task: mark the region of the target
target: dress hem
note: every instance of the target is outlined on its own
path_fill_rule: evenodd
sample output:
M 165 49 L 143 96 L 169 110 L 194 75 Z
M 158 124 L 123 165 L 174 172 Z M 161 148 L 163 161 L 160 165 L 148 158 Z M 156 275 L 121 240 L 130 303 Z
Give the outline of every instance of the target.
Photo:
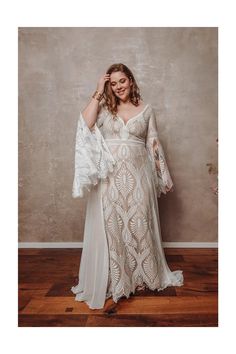
M 110 298 L 116 303 L 120 300 L 119 299 L 125 296 L 128 299 L 133 292 L 133 294 L 135 293 L 137 289 L 136 288 L 141 285 L 145 285 L 145 288 L 152 290 L 150 291 L 155 291 L 157 290 L 158 292 L 163 290 L 167 288 L 167 287 L 176 286 L 183 286 L 184 283 L 183 272 L 182 270 L 177 270 L 172 272 L 171 271 L 172 280 L 164 283 L 162 286 L 158 287 L 150 288 L 151 287 L 147 285 L 146 282 L 142 282 L 142 284 L 136 284 L 134 288 L 131 289 L 129 293 L 126 293 L 124 292 L 120 295 L 116 297 L 115 298 L 113 294 L 106 294 L 106 300 Z

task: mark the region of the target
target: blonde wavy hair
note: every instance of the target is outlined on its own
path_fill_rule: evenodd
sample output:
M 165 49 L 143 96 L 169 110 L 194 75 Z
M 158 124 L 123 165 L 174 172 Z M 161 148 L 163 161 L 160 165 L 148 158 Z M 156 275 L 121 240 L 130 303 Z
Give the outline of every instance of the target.
M 142 99 L 140 92 L 140 90 L 137 84 L 133 74 L 129 68 L 125 65 L 121 63 L 117 63 L 119 64 L 113 64 L 107 69 L 106 73 L 109 74 L 120 71 L 126 75 L 128 79 L 132 81 L 133 83 L 130 90 L 130 101 L 136 106 L 138 106 L 140 99 Z M 104 99 L 103 103 L 112 114 L 114 117 L 117 113 L 117 107 L 119 103 L 120 99 L 116 96 L 112 90 L 110 81 L 106 81 L 104 88 L 103 99 Z

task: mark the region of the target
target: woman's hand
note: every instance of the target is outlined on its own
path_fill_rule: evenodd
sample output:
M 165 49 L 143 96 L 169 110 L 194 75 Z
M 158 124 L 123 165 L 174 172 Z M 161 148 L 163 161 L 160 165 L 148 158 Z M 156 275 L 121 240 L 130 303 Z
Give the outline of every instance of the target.
M 105 83 L 110 80 L 110 74 L 104 74 L 106 75 L 102 75 L 99 80 L 97 84 L 97 91 L 102 94 L 103 94 L 104 90 Z

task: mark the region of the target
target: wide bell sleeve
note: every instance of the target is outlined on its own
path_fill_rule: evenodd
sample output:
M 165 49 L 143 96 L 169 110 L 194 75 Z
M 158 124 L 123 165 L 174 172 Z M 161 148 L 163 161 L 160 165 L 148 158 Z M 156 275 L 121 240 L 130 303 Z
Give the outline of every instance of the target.
M 158 135 L 156 116 L 154 111 L 152 107 L 148 124 L 148 129 L 146 139 L 146 150 L 147 148 L 149 158 L 151 162 L 152 170 L 156 188 L 158 199 L 161 195 L 161 193 L 165 194 L 169 191 L 173 191 L 173 182 L 169 171 L 164 152 L 163 148 L 159 139 L 159 133 Z
M 98 126 L 98 122 L 101 124 L 105 116 L 103 109 L 99 114 L 96 122 L 92 129 L 89 129 L 81 112 L 78 119 L 77 126 L 75 146 L 74 171 L 74 176 L 72 192 L 72 197 L 75 198 L 84 196 L 84 191 L 86 190 L 90 191 L 92 186 L 97 184 L 99 180 L 107 177 L 109 173 L 113 171 L 116 162 L 111 154 L 100 130 Z

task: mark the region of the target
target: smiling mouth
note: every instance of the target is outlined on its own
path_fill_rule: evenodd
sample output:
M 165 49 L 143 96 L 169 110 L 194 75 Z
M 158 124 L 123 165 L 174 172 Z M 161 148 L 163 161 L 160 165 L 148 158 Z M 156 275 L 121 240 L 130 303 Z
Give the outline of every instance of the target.
M 122 94 L 125 90 L 121 90 L 123 91 L 119 91 L 118 94 Z

